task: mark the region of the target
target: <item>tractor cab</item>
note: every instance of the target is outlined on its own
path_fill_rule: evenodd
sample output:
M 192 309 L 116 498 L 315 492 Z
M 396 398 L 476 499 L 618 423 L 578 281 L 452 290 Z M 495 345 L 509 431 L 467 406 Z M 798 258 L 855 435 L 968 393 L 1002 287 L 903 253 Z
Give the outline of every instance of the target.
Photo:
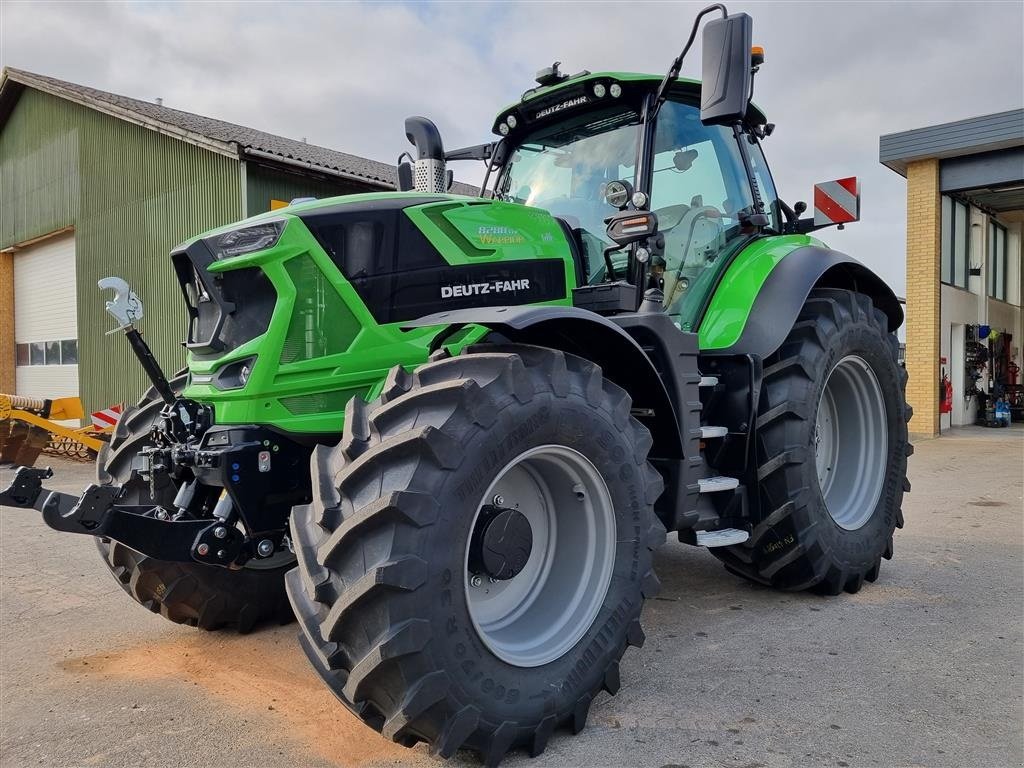
M 760 231 L 779 227 L 774 187 L 754 131 L 765 120 L 757 109 L 748 110 L 750 123 L 735 125 L 706 124 L 701 120 L 699 83 L 677 80 L 651 119 L 659 79 L 648 75 L 599 73 L 579 75 L 540 95 L 527 94 L 522 103 L 500 114 L 495 130 L 504 137 L 495 156 L 502 164 L 491 191 L 496 199 L 542 208 L 564 222 L 571 235 L 586 284 L 632 279 L 631 261 L 639 244 L 604 255 L 614 245 L 607 232 L 607 219 L 624 208 L 654 213 L 661 244 L 650 262 L 646 287 L 663 291 L 662 305 L 686 327 L 691 326 L 728 255 Z M 768 220 L 758 225 L 753 223 L 759 214 Z
M 445 179 L 444 160 L 483 159 L 488 169 L 480 194 L 502 201 L 544 209 L 563 225 L 576 267 L 575 305 L 608 314 L 635 312 L 643 302 L 666 311 L 683 330 L 694 330 L 730 258 L 758 235 L 783 233 L 782 211 L 791 221 L 793 212 L 779 202 L 758 141 L 773 130 L 762 112 L 750 102 L 754 75 L 764 60 L 763 50 L 751 45 L 752 23 L 745 13 L 710 21 L 704 29 L 704 58 L 701 82 L 678 78 L 682 60 L 692 45 L 696 30 L 665 76 L 613 72 L 562 74 L 557 63 L 538 72 L 537 85 L 499 113 L 492 127 L 498 141 L 444 154 L 436 128 L 423 118 L 409 118 L 405 130 L 418 151 L 415 174 L 418 180 Z M 399 174 L 412 184 L 412 163 Z M 608 283 L 616 286 L 615 299 L 609 304 Z M 634 226 L 619 226 L 634 214 Z M 723 10 L 715 5 L 700 14 Z

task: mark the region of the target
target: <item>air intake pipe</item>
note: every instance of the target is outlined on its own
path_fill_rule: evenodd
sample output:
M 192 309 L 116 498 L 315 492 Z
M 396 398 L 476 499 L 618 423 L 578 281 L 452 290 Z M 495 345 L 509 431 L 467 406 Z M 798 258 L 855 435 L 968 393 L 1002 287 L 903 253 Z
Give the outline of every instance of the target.
M 405 129 L 407 137 L 416 149 L 416 156 L 414 172 L 414 189 L 419 192 L 435 194 L 444 193 L 447 189 L 446 165 L 442 141 L 436 125 L 428 119 L 420 116 L 406 118 Z

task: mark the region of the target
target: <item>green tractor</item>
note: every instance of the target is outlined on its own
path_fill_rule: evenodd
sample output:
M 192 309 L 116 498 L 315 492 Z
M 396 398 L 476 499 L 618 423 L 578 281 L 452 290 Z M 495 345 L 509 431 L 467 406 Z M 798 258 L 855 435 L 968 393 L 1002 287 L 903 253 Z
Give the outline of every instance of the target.
M 170 255 L 188 305 L 188 369 L 167 380 L 135 328 L 142 306 L 121 280 L 109 305 L 155 385 L 122 419 L 98 462 L 98 481 L 79 498 L 41 488 L 50 471 L 20 468 L 2 501 L 41 510 L 51 528 L 93 536 L 113 575 L 137 602 L 177 623 L 245 631 L 269 620 L 299 619 L 301 644 L 317 672 L 351 713 L 396 743 L 424 743 L 444 758 L 465 747 L 494 765 L 512 748 L 539 754 L 556 728 L 579 732 L 599 691 L 617 692 L 625 647 L 642 645 L 641 609 L 659 588 L 651 557 L 669 532 L 716 555 L 730 572 L 763 585 L 835 595 L 875 581 L 900 525 L 908 456 L 906 374 L 897 362 L 898 299 L 872 271 L 809 235 L 820 226 L 856 219 L 857 189 L 850 179 L 818 186 L 813 219 L 778 199 L 760 144 L 773 128 L 749 97 L 763 54 L 751 45 L 751 18 L 714 5 L 699 14 L 686 46 L 665 76 L 541 70 L 535 86 L 497 116 L 493 142 L 446 153 L 434 124 L 420 117 L 405 123 L 417 157 L 399 161 L 400 191 L 302 202 L 188 240 Z M 450 195 L 446 160 L 482 159 L 488 174 L 478 198 Z M 704 14 L 721 13 L 704 28 L 702 83 L 677 77 Z

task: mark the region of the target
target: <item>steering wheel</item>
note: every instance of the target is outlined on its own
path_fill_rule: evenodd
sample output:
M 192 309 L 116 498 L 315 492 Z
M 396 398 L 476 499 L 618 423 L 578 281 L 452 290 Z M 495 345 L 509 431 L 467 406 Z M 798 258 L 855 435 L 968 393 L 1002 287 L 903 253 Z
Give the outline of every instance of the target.
M 664 307 L 668 308 L 681 297 L 693 282 L 719 253 L 716 244 L 722 231 L 720 210 L 712 206 L 694 206 L 689 208 L 676 225 L 665 233 Z

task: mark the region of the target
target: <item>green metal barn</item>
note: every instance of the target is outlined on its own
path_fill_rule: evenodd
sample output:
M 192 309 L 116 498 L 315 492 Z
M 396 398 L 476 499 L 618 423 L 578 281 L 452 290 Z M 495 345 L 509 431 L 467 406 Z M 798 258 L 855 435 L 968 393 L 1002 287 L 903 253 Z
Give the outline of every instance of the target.
M 146 387 L 143 373 L 122 337 L 104 335 L 114 326 L 95 282 L 108 274 L 124 277 L 144 300 L 147 315 L 140 327 L 167 372 L 183 364 L 184 308 L 168 255 L 171 247 L 201 231 L 270 209 L 272 202 L 308 196 L 322 197 L 395 188 L 394 166 L 171 108 L 8 67 L 0 77 L 0 391 L 51 398 L 80 395 L 88 412 L 119 402 L 132 403 Z

